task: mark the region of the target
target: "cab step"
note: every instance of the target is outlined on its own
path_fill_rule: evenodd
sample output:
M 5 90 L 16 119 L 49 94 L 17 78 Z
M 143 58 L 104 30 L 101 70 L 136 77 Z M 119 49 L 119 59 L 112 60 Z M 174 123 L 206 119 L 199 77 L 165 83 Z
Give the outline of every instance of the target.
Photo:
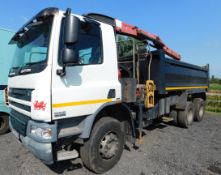
M 57 161 L 59 161 L 71 159 L 78 158 L 79 156 L 79 154 L 75 149 L 71 151 L 62 150 L 57 152 Z

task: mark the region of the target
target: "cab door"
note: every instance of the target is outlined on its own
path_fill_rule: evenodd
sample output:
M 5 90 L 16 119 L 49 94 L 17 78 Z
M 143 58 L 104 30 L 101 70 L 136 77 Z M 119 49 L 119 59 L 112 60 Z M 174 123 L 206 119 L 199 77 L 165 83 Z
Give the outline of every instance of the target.
M 86 22 L 82 21 L 78 42 L 70 46 L 75 52 L 79 59 L 79 63 L 77 65 L 66 67 L 66 74 L 63 78 L 56 74 L 56 69 L 61 69 L 62 64 L 61 57 L 57 56 L 58 61 L 54 63 L 52 77 L 52 117 L 53 119 L 74 117 L 88 115 L 93 113 L 106 103 L 112 102 L 120 99 L 121 95 L 120 85 L 118 78 L 117 58 L 115 37 L 113 27 L 106 24 L 95 22 Z M 62 48 L 62 37 L 60 37 L 60 51 Z

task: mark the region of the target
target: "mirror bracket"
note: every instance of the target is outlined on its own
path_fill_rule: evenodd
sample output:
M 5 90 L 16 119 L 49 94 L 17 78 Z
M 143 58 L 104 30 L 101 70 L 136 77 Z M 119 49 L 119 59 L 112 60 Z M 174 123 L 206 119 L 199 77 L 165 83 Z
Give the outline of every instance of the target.
M 67 65 L 63 64 L 62 69 L 58 69 L 56 70 L 56 74 L 61 77 L 64 77 L 66 74 L 66 66 Z

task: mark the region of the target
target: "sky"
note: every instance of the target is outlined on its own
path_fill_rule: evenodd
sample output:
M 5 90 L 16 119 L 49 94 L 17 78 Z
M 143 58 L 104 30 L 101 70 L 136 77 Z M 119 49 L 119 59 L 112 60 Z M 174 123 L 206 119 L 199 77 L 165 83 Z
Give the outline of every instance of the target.
M 20 1 L 10 0 L 3 1 L 0 2 L 0 27 L 16 31 L 29 19 L 45 7 L 58 7 L 63 10 L 69 7 L 72 8 L 72 12 L 78 14 L 84 14 L 90 12 L 102 13 L 119 19 L 133 25 L 135 25 L 144 30 L 158 35 L 169 47 L 181 54 L 182 58 L 182 61 L 188 62 L 202 66 L 206 64 L 210 64 L 210 75 L 221 78 L 221 0 L 187 0 L 183 1 L 179 0 L 159 0 L 155 1 L 151 0 L 94 0 L 18 0 Z

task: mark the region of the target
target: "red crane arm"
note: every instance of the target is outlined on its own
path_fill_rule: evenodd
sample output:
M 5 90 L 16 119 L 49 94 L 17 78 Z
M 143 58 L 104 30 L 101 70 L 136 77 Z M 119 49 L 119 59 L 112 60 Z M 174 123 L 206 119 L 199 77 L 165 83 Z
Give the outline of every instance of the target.
M 164 43 L 159 36 L 152 34 L 148 32 L 142 30 L 136 27 L 120 21 L 116 19 L 115 18 L 116 26 L 116 31 L 123 34 L 126 34 L 139 38 L 147 39 L 153 42 L 158 47 L 162 48 L 165 53 L 169 56 L 177 60 L 179 60 L 181 59 L 181 55 L 174 51 L 168 47 Z

